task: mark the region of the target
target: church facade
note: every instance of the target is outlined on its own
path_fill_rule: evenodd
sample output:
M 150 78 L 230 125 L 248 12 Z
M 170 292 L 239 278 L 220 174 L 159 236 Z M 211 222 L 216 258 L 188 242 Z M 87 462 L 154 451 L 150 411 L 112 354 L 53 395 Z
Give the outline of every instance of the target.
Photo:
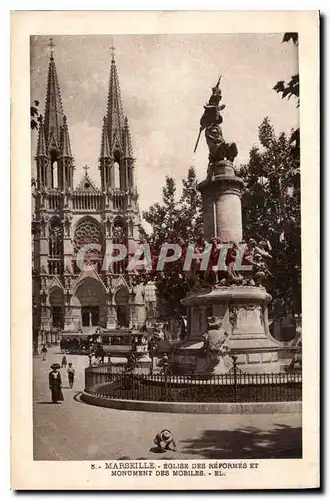
M 87 166 L 78 184 L 74 188 L 75 166 L 71 149 L 69 127 L 64 111 L 53 51 L 51 49 L 49 62 L 44 115 L 39 124 L 37 150 L 35 155 L 36 175 L 33 190 L 32 250 L 33 256 L 33 319 L 34 343 L 58 342 L 60 333 L 89 333 L 99 327 L 108 329 L 140 327 L 146 320 L 146 289 L 141 285 L 134 286 L 131 274 L 126 269 L 130 257 L 139 242 L 140 220 L 137 189 L 135 183 L 135 167 L 128 120 L 123 111 L 118 74 L 115 59 L 112 54 L 106 112 L 100 132 L 100 154 L 99 158 L 100 188 L 95 184 L 88 174 Z M 124 245 L 128 250 L 126 259 L 108 264 L 105 256 L 112 243 Z M 85 252 L 85 261 L 82 266 L 76 258 Z

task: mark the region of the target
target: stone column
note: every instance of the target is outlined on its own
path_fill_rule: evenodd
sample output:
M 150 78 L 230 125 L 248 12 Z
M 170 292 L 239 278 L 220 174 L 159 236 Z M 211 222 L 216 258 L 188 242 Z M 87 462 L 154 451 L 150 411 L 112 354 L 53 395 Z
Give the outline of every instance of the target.
M 64 330 L 69 331 L 73 330 L 74 328 L 73 318 L 72 314 L 72 310 L 71 306 L 70 301 L 64 306 Z
M 73 219 L 72 213 L 67 211 L 64 215 L 63 225 L 63 229 L 64 233 L 63 235 L 64 267 L 64 272 L 71 274 L 72 272 L 72 261 L 74 253 L 73 251 L 72 236 L 72 217 Z
M 242 193 L 243 182 L 240 178 L 236 176 L 232 163 L 228 160 L 224 160 L 215 165 L 212 177 L 200 183 L 198 187 L 202 194 L 203 208 L 203 214 L 205 238 L 209 240 L 216 237 L 224 241 L 234 241 L 238 243 L 242 238 L 241 191 Z
M 39 243 L 39 253 L 40 271 L 44 274 L 48 273 L 48 222 L 49 216 L 46 214 L 41 214 L 40 219 L 41 220 L 40 227 L 40 234 L 38 235 Z
M 50 320 L 49 311 L 47 305 L 47 294 L 43 289 L 41 292 L 41 303 L 40 320 L 40 324 L 41 330 L 46 332 L 50 330 Z
M 129 328 L 132 328 L 133 326 L 133 306 L 131 302 L 128 306 L 129 312 Z
M 107 329 L 115 330 L 117 323 L 117 317 L 115 305 L 113 305 L 112 300 L 113 299 L 109 299 L 106 304 L 107 318 Z

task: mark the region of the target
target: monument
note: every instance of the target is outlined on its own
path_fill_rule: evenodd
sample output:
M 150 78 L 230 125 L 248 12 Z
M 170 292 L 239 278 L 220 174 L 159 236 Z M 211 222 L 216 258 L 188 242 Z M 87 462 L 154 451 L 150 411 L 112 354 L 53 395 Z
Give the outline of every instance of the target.
M 225 107 L 221 102 L 220 77 L 204 110 L 200 123 L 200 130 L 195 149 L 196 150 L 201 133 L 205 129 L 205 136 L 209 151 L 209 161 L 206 179 L 198 185 L 202 196 L 204 231 L 205 241 L 217 240 L 232 245 L 226 257 L 226 270 L 216 273 L 217 280 L 209 287 L 197 284 L 182 302 L 187 307 L 187 337 L 173 357 L 173 367 L 181 367 L 181 372 L 198 374 L 227 373 L 232 367 L 231 356 L 236 355 L 238 369 L 248 373 L 280 372 L 278 357 L 279 344 L 270 334 L 268 324 L 268 304 L 271 298 L 264 286 L 264 279 L 270 275 L 268 263 L 271 259 L 265 240 L 258 243 L 252 238 L 246 243 L 243 239 L 241 201 L 244 184 L 235 170 L 234 160 L 238 153 L 236 143 L 227 143 L 223 137 L 221 125 L 223 121 L 222 112 Z M 237 265 L 240 253 L 243 265 L 250 266 L 248 270 L 240 270 Z

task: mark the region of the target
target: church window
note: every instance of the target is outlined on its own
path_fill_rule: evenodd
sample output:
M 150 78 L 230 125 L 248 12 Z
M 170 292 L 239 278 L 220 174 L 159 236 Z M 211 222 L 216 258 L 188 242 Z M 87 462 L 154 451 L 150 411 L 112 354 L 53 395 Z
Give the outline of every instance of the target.
M 122 218 L 118 218 L 114 220 L 113 229 L 113 244 L 121 244 L 127 247 L 128 243 L 127 234 L 127 226 Z M 127 256 L 124 260 L 117 262 L 113 262 L 113 270 L 115 274 L 120 274 L 124 272 L 128 264 Z
M 57 161 L 54 161 L 52 165 L 52 186 L 53 188 L 57 188 L 58 186 L 58 166 Z
M 49 274 L 61 274 L 62 270 L 63 246 L 63 228 L 61 222 L 58 218 L 54 218 L 50 221 L 49 232 Z
M 115 162 L 113 167 L 114 169 L 114 186 L 115 188 L 119 188 L 120 186 L 120 171 L 118 162 Z
M 79 222 L 76 228 L 74 235 L 74 247 L 77 254 L 81 248 L 89 244 L 94 244 L 103 245 L 103 238 L 99 223 L 95 220 L 90 218 L 86 218 Z M 94 265 L 102 266 L 102 261 L 103 249 L 100 253 L 97 249 L 88 249 L 85 254 L 85 260 L 91 264 Z

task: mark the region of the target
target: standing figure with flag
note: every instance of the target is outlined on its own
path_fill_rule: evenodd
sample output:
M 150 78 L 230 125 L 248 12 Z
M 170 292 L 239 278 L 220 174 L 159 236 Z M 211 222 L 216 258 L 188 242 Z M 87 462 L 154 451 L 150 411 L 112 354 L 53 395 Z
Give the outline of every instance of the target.
M 227 143 L 223 137 L 221 125 L 223 121 L 221 113 L 225 107 L 225 105 L 220 103 L 222 99 L 222 95 L 220 87 L 221 75 L 216 85 L 216 86 L 212 88 L 212 94 L 207 105 L 204 106 L 204 112 L 200 120 L 200 128 L 194 151 L 196 152 L 201 133 L 205 129 L 205 136 L 209 151 L 209 161 L 208 178 L 212 175 L 214 164 L 225 159 L 229 161 L 233 162 L 238 153 L 236 143 Z

